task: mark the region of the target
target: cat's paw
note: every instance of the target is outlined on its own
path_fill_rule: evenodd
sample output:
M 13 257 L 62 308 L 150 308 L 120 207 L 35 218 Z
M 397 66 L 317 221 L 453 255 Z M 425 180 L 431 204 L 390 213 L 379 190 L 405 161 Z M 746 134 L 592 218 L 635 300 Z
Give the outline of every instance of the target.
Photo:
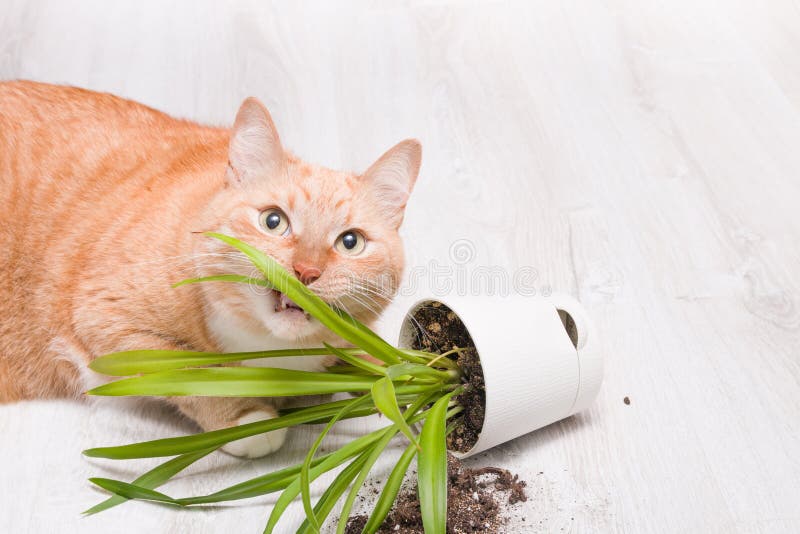
M 222 447 L 223 451 L 236 456 L 248 458 L 256 458 L 264 456 L 277 450 L 283 445 L 288 430 L 283 428 L 262 434 L 252 436 L 228 443 Z M 272 407 L 266 407 L 249 412 L 241 417 L 236 421 L 236 425 L 241 425 L 271 419 L 277 417 L 277 413 Z

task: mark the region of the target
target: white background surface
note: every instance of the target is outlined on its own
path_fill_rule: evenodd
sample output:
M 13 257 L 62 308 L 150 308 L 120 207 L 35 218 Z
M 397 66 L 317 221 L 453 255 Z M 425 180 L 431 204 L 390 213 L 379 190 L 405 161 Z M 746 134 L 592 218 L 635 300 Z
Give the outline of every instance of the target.
M 315 2 L 277 7 L 266 2 L 78 2 L 5 0 L 0 8 L 0 78 L 25 78 L 73 84 L 134 98 L 179 116 L 228 125 L 243 97 L 257 95 L 269 106 L 286 145 L 307 159 L 336 167 L 362 169 L 395 141 L 417 135 L 426 147 L 422 173 L 408 211 L 405 228 L 410 266 L 447 261 L 452 242 L 469 238 L 476 254 L 468 266 L 497 265 L 511 272 L 527 265 L 538 270 L 537 288 L 571 292 L 586 304 L 603 334 L 607 378 L 596 405 L 589 411 L 473 459 L 478 464 L 499 464 L 519 471 L 531 481 L 525 532 L 794 532 L 800 530 L 800 314 L 798 296 L 800 289 L 800 5 L 791 1 L 661 2 L 645 1 L 478 3 Z M 0 532 L 260 532 L 268 514 L 267 499 L 200 511 L 179 511 L 148 504 L 127 504 L 95 517 L 81 519 L 78 513 L 102 497 L 84 480 L 93 474 L 131 479 L 145 468 L 145 462 L 113 463 L 82 459 L 81 449 L 190 432 L 190 426 L 155 410 L 126 408 L 112 398 L 92 406 L 71 402 L 34 402 L 0 407 Z M 176 497 L 213 490 L 297 458 L 309 438 L 308 429 L 292 433 L 287 448 L 274 458 L 247 462 L 217 454 L 164 488 Z M 340 429 L 340 441 L 363 431 L 356 424 Z M 296 506 L 284 529 L 291 532 L 301 509 Z

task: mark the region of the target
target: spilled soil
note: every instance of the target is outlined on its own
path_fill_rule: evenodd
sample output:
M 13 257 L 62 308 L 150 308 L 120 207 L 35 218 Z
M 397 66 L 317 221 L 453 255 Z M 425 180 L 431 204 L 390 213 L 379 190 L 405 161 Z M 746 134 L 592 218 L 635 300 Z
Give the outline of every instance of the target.
M 508 518 L 508 509 L 513 505 L 527 500 L 525 489 L 526 483 L 505 469 L 490 467 L 471 469 L 464 466 L 453 456 L 448 457 L 448 507 L 447 534 L 482 533 L 494 533 L 503 532 Z M 424 534 L 424 530 L 416 487 L 402 491 L 394 507 L 378 531 L 381 534 Z M 347 534 L 360 534 L 368 519 L 368 515 L 362 514 L 350 518 L 346 530 Z

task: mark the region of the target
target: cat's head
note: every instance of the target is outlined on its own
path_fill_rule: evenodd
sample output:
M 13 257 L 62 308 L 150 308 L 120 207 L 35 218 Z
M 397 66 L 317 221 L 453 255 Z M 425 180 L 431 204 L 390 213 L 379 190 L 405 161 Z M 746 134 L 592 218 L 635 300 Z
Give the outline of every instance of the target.
M 407 200 L 418 175 L 421 159 L 421 144 L 415 140 L 405 140 L 390 149 L 362 174 L 338 171 L 306 163 L 285 151 L 269 113 L 259 101 L 250 97 L 242 104 L 231 132 L 225 186 L 211 204 L 216 230 L 238 238 L 271 255 L 327 302 L 363 320 L 373 317 L 384 308 L 396 291 L 405 262 L 399 231 Z M 265 330 L 281 340 L 303 340 L 321 332 L 323 327 L 279 293 L 237 284 L 205 284 L 204 291 L 214 314 L 225 315 L 252 331 Z M 204 247 L 214 261 L 199 261 L 204 275 L 226 272 L 252 275 L 255 271 L 241 255 L 218 243 L 206 243 Z

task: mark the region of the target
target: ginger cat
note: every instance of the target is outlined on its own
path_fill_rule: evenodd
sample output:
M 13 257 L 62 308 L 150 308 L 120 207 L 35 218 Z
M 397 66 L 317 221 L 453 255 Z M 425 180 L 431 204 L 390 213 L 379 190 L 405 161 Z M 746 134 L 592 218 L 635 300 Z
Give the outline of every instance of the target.
M 81 89 L 21 81 L 0 83 L 0 279 L 0 402 L 39 398 L 75 397 L 104 379 L 87 368 L 87 362 L 106 353 L 135 349 L 170 349 L 232 352 L 319 345 L 323 339 L 331 341 L 321 325 L 277 292 L 255 291 L 246 285 L 215 282 L 172 288 L 170 284 L 188 277 L 226 273 L 253 274 L 252 266 L 236 251 L 198 232 L 216 231 L 240 238 L 273 256 L 324 299 L 368 323 L 392 298 L 405 261 L 398 229 L 421 164 L 421 146 L 415 139 L 398 143 L 361 175 L 333 170 L 303 162 L 283 148 L 268 110 L 255 98 L 244 100 L 231 129 L 205 126 L 171 117 L 135 102 Z M 166 400 L 207 431 L 277 416 L 275 405 L 248 398 L 175 397 Z M 285 429 L 228 444 L 227 452 L 246 457 L 262 456 L 282 446 Z M 300 369 L 323 369 L 325 358 L 289 358 L 268 364 Z

